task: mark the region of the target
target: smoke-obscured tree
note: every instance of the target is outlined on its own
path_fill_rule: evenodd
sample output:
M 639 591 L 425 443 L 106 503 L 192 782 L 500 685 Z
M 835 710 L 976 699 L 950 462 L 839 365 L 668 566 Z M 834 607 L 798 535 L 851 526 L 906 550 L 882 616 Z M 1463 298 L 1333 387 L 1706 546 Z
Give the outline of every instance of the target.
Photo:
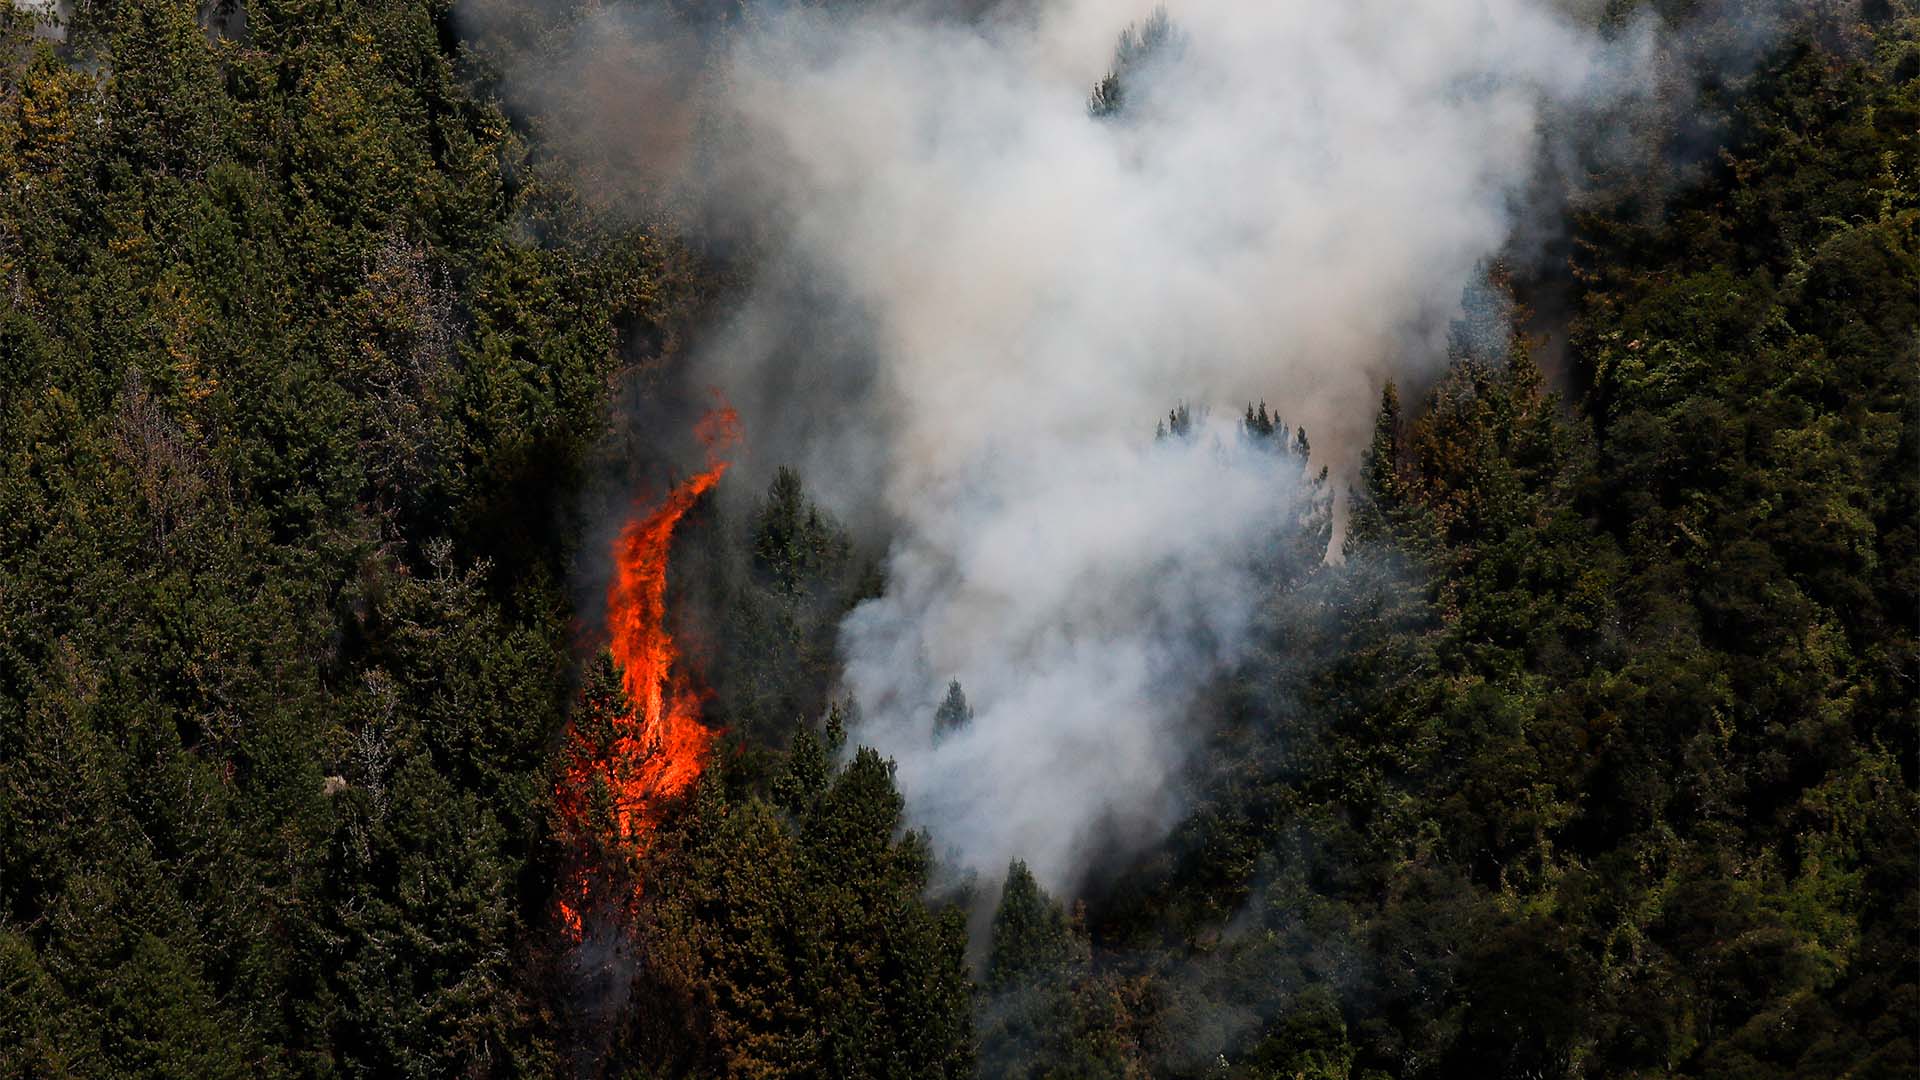
M 852 697 L 834 701 L 830 706 L 823 725 L 822 740 L 824 751 L 830 757 L 837 757 L 845 745 L 848 729 L 858 724 L 858 705 Z
M 1258 406 L 1248 405 L 1240 423 L 1241 434 L 1252 444 L 1266 450 L 1283 455 L 1297 462 L 1303 476 L 1310 463 L 1312 454 L 1310 442 L 1305 427 L 1294 428 L 1291 434 L 1277 413 L 1270 414 L 1265 402 L 1261 401 Z
M 1195 416 L 1188 403 L 1182 402 L 1169 411 L 1167 417 L 1156 424 L 1155 436 L 1157 440 L 1172 439 L 1185 439 L 1191 436 Z
M 1088 99 L 1088 114 L 1097 120 L 1119 117 L 1130 107 L 1139 107 L 1136 99 L 1145 91 L 1146 85 L 1155 74 L 1154 68 L 1176 58 L 1184 45 L 1184 35 L 1163 7 L 1155 7 L 1141 23 L 1128 25 L 1119 34 L 1110 68 L 1094 86 Z
M 1336 998 L 1355 1075 L 1426 1060 L 1425 1075 L 1632 1073 L 1777 1076 L 1912 1068 L 1920 997 L 1891 985 L 1914 986 L 1911 956 L 1898 977 L 1871 952 L 1916 924 L 1914 904 L 1866 904 L 1867 893 L 1914 866 L 1910 829 L 1886 830 L 1884 813 L 1915 804 L 1911 768 L 1894 781 L 1887 749 L 1912 745 L 1912 696 L 1889 700 L 1879 658 L 1912 653 L 1911 620 L 1893 630 L 1887 603 L 1913 604 L 1911 565 L 1913 469 L 1886 472 L 1894 454 L 1920 445 L 1913 356 L 1913 295 L 1883 296 L 1870 281 L 1914 276 L 1919 192 L 1839 147 L 1912 138 L 1866 118 L 1920 105 L 1890 56 L 1799 44 L 1777 54 L 1735 95 L 1727 164 L 1664 214 L 1643 219 L 1602 191 L 1582 227 L 1571 357 L 1593 386 L 1572 407 L 1547 392 L 1521 327 L 1528 316 L 1497 273 L 1468 293 L 1440 382 L 1416 403 L 1385 394 L 1356 497 L 1345 566 L 1327 578 L 1326 607 L 1267 612 L 1286 653 L 1262 658 L 1221 695 L 1220 734 L 1193 818 L 1174 833 L 1172 869 L 1133 918 L 1112 917 L 1111 934 L 1192 917 L 1187 952 L 1166 962 L 1170 1030 L 1232 1002 L 1255 1011 L 1258 1025 L 1218 1036 L 1231 1068 L 1253 1076 L 1289 1029 L 1346 1057 L 1328 1012 L 1300 1020 L 1301 995 L 1250 991 L 1291 982 Z M 1799 130 L 1779 109 L 1810 94 L 1833 109 Z M 1832 258 L 1815 301 L 1794 280 L 1824 254 Z M 1908 329 L 1889 337 L 1865 305 L 1891 305 Z M 1836 292 L 1841 250 L 1863 277 Z
M 1334 490 L 1328 466 L 1322 465 L 1316 472 L 1305 455 L 1302 432 L 1299 480 L 1288 505 L 1288 511 L 1278 543 L 1273 545 L 1268 574 L 1269 584 L 1284 588 L 1296 587 L 1314 576 L 1328 559 L 1334 535 Z
M 1044 891 L 1021 860 L 1012 861 L 991 926 L 984 992 L 979 1008 L 980 1063 L 982 1075 L 1015 1078 L 1056 1076 L 1117 1077 L 1140 1075 L 1144 1054 L 1139 1042 L 1147 1010 L 1142 984 L 1094 970 L 1082 915 L 1071 917 Z
M 1354 1050 L 1349 1040 L 1346 1021 L 1333 994 L 1322 987 L 1297 996 L 1248 1054 L 1239 1069 L 1227 1074 L 1310 1080 L 1354 1080 Z
M 756 566 L 786 592 L 797 593 L 820 576 L 833 570 L 846 556 L 848 544 L 844 536 L 806 496 L 798 472 L 788 467 L 780 466 L 755 517 L 753 547 Z
M 991 989 L 1003 989 L 1015 983 L 1046 980 L 1060 977 L 1085 956 L 1058 904 L 1043 891 L 1023 861 L 1015 859 L 1010 865 L 992 923 L 985 984 Z
M 703 508 L 675 544 L 674 576 L 675 604 L 701 615 L 716 649 L 711 662 L 705 664 L 715 696 L 707 709 L 716 724 L 753 741 L 780 745 L 802 721 L 826 713 L 837 669 L 836 641 L 840 620 L 867 592 L 870 568 L 855 556 L 851 537 L 843 527 L 809 498 L 799 472 L 782 466 L 741 524 L 717 508 Z
M 1361 460 L 1359 484 L 1349 490 L 1347 531 L 1344 542 L 1349 556 L 1365 545 L 1379 543 L 1390 538 L 1402 503 L 1400 484 L 1400 436 L 1403 420 L 1398 390 L 1394 382 L 1389 380 L 1384 384 L 1371 438 Z
M 943 699 L 934 712 L 932 731 L 935 738 L 940 739 L 961 729 L 971 723 L 974 713 L 958 680 L 951 680 Z
M 675 539 L 669 590 L 673 609 L 692 614 L 681 624 L 712 697 L 705 708 L 710 723 L 727 729 L 752 751 L 784 745 L 800 725 L 827 713 L 840 659 L 836 652 L 839 624 L 853 605 L 874 591 L 875 561 L 856 556 L 850 533 L 808 497 L 799 472 L 783 467 L 743 517 L 733 517 L 722 504 L 704 503 L 687 520 Z M 753 752 L 742 765 L 766 781 L 772 757 Z
M 1287 473 L 1288 486 L 1282 490 L 1284 518 L 1276 536 L 1270 538 L 1260 562 L 1263 582 L 1275 591 L 1293 588 L 1315 572 L 1328 555 L 1334 526 L 1334 491 L 1326 465 L 1314 472 L 1311 446 L 1304 426 L 1290 431 L 1276 410 L 1272 412 L 1264 401 L 1246 406 L 1238 426 L 1239 435 L 1250 447 L 1274 455 L 1291 466 Z
M 1257 409 L 1249 402 L 1242 420 L 1242 430 L 1250 439 L 1263 443 L 1272 439 L 1277 431 L 1284 431 L 1285 426 L 1276 415 L 1269 415 L 1266 403 L 1263 399 L 1259 404 Z
M 1915 836 L 1920 535 L 1920 239 L 1920 63 L 1909 0 L 1841 8 L 1792 2 L 1767 13 L 1711 4 L 1657 30 L 1662 92 L 1636 96 L 1629 137 L 1584 147 L 1566 176 L 1577 213 L 1567 251 L 1473 283 L 1429 395 L 1384 395 L 1340 567 L 1276 570 L 1258 608 L 1255 650 L 1193 703 L 1189 814 L 1164 845 L 1105 875 L 1079 914 L 1022 889 L 1039 961 L 970 998 L 961 914 L 926 906 L 932 854 L 903 824 L 886 763 L 866 754 L 836 772 L 848 715 L 833 706 L 832 627 L 870 581 L 854 562 L 820 573 L 815 515 L 796 479 L 769 493 L 766 517 L 687 533 L 671 587 L 690 642 L 713 635 L 714 712 L 739 745 L 649 853 L 645 965 L 604 1065 L 670 1075 L 966 1075 L 978 1011 L 982 1075 L 1907 1076 L 1920 1069 Z M 547 813 L 563 720 L 619 710 L 612 672 L 575 654 L 576 502 L 624 363 L 677 374 L 670 348 L 688 314 L 725 295 L 661 229 L 604 214 L 528 119 L 494 105 L 505 70 L 440 3 L 253 3 L 208 34 L 189 3 L 104 3 L 0 8 L 0 882 L 0 1074 L 37 1076 L 554 1075 L 570 1058 L 565 969 L 549 929 L 559 858 Z M 1153 106 L 1159 16 L 1127 34 L 1088 108 L 1117 125 Z M 1522 324 L 1564 340 L 1566 399 L 1550 394 Z M 1281 540 L 1277 568 L 1318 567 Z M 1525 299 L 1565 296 L 1526 322 Z

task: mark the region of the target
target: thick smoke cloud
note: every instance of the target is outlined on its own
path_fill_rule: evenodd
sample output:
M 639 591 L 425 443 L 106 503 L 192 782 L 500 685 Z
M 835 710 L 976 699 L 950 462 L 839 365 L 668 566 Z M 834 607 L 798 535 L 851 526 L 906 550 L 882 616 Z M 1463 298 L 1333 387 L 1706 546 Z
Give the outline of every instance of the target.
M 1237 407 L 1263 397 L 1314 434 L 1318 458 L 1340 472 L 1353 460 L 1383 377 L 1435 358 L 1463 287 L 1515 228 L 1509 202 L 1536 160 L 1544 111 L 1624 91 L 1633 57 L 1528 0 L 1180 5 L 1181 47 L 1127 75 L 1126 110 L 1107 120 L 1088 117 L 1087 91 L 1109 65 L 1115 32 L 1145 10 L 1086 0 L 1040 11 L 1031 26 L 958 26 L 893 15 L 778 17 L 738 43 L 727 69 L 725 104 L 741 154 L 726 157 L 725 180 L 776 211 L 782 256 L 870 323 L 869 353 L 797 355 L 776 345 L 803 312 L 780 288 L 765 289 L 711 354 L 708 375 L 763 413 L 782 411 L 874 433 L 806 444 L 812 478 L 841 506 L 876 492 L 896 526 L 886 595 L 855 610 L 843 630 L 847 681 L 865 710 L 859 737 L 895 757 L 912 812 L 950 856 L 991 874 L 1019 855 L 1053 886 L 1071 886 L 1093 834 L 1153 839 L 1177 814 L 1183 709 L 1203 680 L 1244 653 L 1256 594 L 1255 555 L 1292 516 L 1296 474 L 1215 424 L 1192 442 L 1154 442 L 1151 421 L 1180 398 Z M 843 359 L 872 369 L 851 400 L 757 397 L 772 369 L 831 367 Z M 935 742 L 931 716 L 949 679 L 960 679 L 977 713 L 971 727 Z
M 1116 0 L 1063 0 L 992 19 L 945 20 L 898 9 L 760 11 L 711 35 L 698 65 L 678 51 L 600 41 L 591 52 L 647 62 L 646 92 L 620 102 L 583 89 L 614 127 L 648 128 L 650 110 L 664 111 L 668 162 L 638 173 L 687 178 L 695 219 L 754 256 L 755 284 L 726 325 L 710 334 L 692 379 L 734 399 L 758 463 L 793 462 L 832 509 L 891 530 L 886 594 L 854 611 L 843 629 L 846 681 L 864 710 L 857 738 L 895 757 L 913 816 L 958 863 L 994 874 L 1019 855 L 1052 887 L 1072 886 L 1093 835 L 1152 841 L 1178 813 L 1184 710 L 1201 682 L 1245 653 L 1259 589 L 1258 554 L 1302 514 L 1299 468 L 1251 448 L 1221 421 L 1185 440 L 1154 441 L 1152 423 L 1178 400 L 1215 404 L 1224 416 L 1263 398 L 1313 435 L 1316 463 L 1346 476 L 1369 429 L 1381 379 L 1431 374 L 1464 287 L 1518 228 L 1516 196 L 1541 160 L 1543 120 L 1631 97 L 1646 54 L 1643 34 L 1603 40 L 1545 0 L 1357 0 L 1343 4 L 1190 0 L 1170 10 L 1180 40 L 1123 75 L 1125 107 L 1114 117 L 1089 116 L 1088 90 L 1111 67 L 1116 32 L 1150 12 Z M 935 741 L 931 715 L 953 678 L 962 681 L 976 714 L 971 726 Z M 597 18 L 583 25 L 645 28 L 651 20 Z
M 1178 807 L 1168 786 L 1181 761 L 1178 713 L 1203 681 L 1240 655 L 1254 612 L 1256 567 L 1266 542 L 1290 523 L 1299 474 L 1284 458 L 1248 447 L 1228 425 L 1216 424 L 1190 442 L 1150 443 L 1136 426 L 1068 434 L 1038 428 L 1010 430 L 1000 445 L 982 445 L 948 475 L 932 468 L 915 504 L 899 507 L 904 522 L 891 554 L 887 594 L 856 610 L 845 625 L 846 676 L 869 718 L 857 734 L 899 760 L 901 783 L 918 818 L 966 864 L 996 870 L 1016 854 L 1059 883 L 1078 869 L 1092 831 L 1132 838 L 1154 837 Z M 966 686 L 975 719 L 935 742 L 930 717 L 950 676 Z

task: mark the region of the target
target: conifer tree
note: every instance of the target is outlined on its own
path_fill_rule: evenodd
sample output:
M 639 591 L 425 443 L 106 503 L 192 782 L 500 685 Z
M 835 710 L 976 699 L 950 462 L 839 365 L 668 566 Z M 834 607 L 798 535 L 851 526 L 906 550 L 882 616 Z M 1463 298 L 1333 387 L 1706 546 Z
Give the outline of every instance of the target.
M 936 739 L 943 738 L 971 724 L 974 713 L 958 680 L 952 680 L 941 702 L 936 709 L 933 721 L 933 733 Z
M 1039 885 L 1024 862 L 1017 859 L 1011 863 L 992 922 L 986 980 L 988 988 L 1003 989 L 1022 983 L 1064 977 L 1076 956 L 1076 943 L 1064 913 Z

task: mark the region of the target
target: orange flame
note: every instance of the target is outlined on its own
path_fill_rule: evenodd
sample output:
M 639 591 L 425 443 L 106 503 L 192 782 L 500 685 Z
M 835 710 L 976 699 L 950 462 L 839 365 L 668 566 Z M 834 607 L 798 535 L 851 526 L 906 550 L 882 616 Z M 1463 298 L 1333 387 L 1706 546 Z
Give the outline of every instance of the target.
M 566 833 L 581 837 L 595 785 L 603 782 L 611 799 L 614 837 L 632 856 L 646 853 L 666 803 L 689 788 L 701 773 L 707 752 L 718 733 L 702 724 L 700 714 L 704 693 L 677 663 L 680 655 L 667 626 L 666 597 L 668 559 L 674 530 L 682 518 L 723 476 L 729 463 L 717 454 L 739 440 L 737 413 L 723 403 L 700 420 L 695 432 L 707 450 L 707 469 L 674 488 L 658 507 L 628 522 L 613 545 L 614 575 L 607 592 L 607 628 L 610 652 L 620 672 L 632 711 L 615 721 L 612 741 L 595 739 L 569 722 L 566 763 L 556 791 L 556 802 Z M 574 870 L 562 884 L 557 907 L 562 924 L 577 941 L 583 935 L 582 912 L 592 901 L 598 873 L 590 856 L 579 851 Z M 635 881 L 627 903 L 638 896 L 640 885 Z

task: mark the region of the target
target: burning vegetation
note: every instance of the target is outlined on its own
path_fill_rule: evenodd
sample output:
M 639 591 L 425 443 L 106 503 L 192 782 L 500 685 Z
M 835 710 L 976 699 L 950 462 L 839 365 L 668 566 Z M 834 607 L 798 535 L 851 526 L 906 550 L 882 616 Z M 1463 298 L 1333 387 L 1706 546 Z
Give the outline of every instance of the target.
M 1920 626 L 1920 0 L 1181 5 L 1103 45 L 1146 5 L 1107 4 L 207 3 L 119 0 L 0 8 L 0 820 L 0 1077 L 517 1077 L 1339 1080 L 1920 1076 Z M 583 507 L 662 464 L 621 420 L 722 385 L 754 430 L 750 464 L 724 408 L 700 425 L 709 451 L 603 516 L 584 658 L 568 576 Z M 1326 503 L 1346 508 L 1335 559 Z
M 568 723 L 563 769 L 554 794 L 563 834 L 577 840 L 556 903 L 561 923 L 576 941 L 584 935 L 583 919 L 595 908 L 617 911 L 639 896 L 640 880 L 606 865 L 643 856 L 659 825 L 662 808 L 696 781 L 716 732 L 700 721 L 704 692 L 684 667 L 668 624 L 666 602 L 668 560 L 676 527 L 698 500 L 718 483 L 730 463 L 718 455 L 739 440 L 737 414 L 723 403 L 701 419 L 695 431 L 707 451 L 706 469 L 674 487 L 657 506 L 630 519 L 613 545 L 613 576 L 607 591 L 606 627 L 608 647 L 622 693 L 598 702 L 590 687 L 579 714 Z M 583 838 L 601 836 L 614 850 L 599 850 Z

